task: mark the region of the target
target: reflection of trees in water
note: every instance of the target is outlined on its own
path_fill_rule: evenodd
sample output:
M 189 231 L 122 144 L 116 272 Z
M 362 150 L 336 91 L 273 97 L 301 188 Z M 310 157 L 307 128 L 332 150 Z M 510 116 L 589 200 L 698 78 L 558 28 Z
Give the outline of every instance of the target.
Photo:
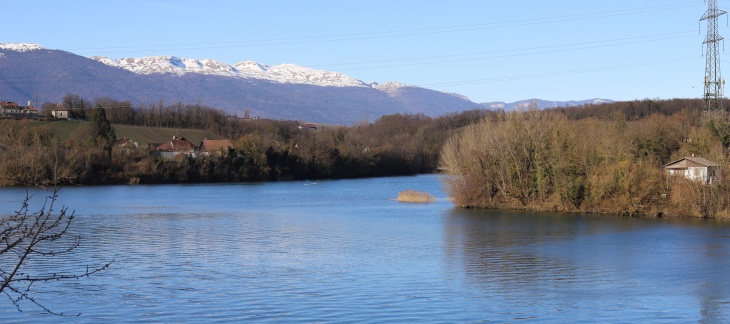
M 730 316 L 728 309 L 730 302 L 730 260 L 730 234 L 725 227 L 723 232 L 719 230 L 705 243 L 703 256 L 706 262 L 703 270 L 707 272 L 701 275 L 716 279 L 710 281 L 706 281 L 701 285 L 697 287 L 700 300 L 700 309 L 701 318 L 700 323 L 719 323 L 727 320 Z
M 582 225 L 574 221 L 571 216 L 555 217 L 551 216 L 535 217 L 527 213 L 513 212 L 495 212 L 468 210 L 454 210 L 450 215 L 447 227 L 448 256 L 451 264 L 457 271 L 463 271 L 465 277 L 468 282 L 488 291 L 507 291 L 511 294 L 521 291 L 534 291 L 550 280 L 568 280 L 575 275 L 575 266 L 556 259 L 545 258 L 532 252 L 525 247 L 549 244 L 557 240 L 568 240 L 581 230 Z
M 446 255 L 449 267 L 480 295 L 492 301 L 497 300 L 526 313 L 533 312 L 538 307 L 554 310 L 572 309 L 607 314 L 609 310 L 637 311 L 644 316 L 655 316 L 664 313 L 703 318 L 707 322 L 720 322 L 728 319 L 730 304 L 730 236 L 708 237 L 716 233 L 729 233 L 730 224 L 712 223 L 695 220 L 662 220 L 522 212 L 466 210 L 457 209 L 450 213 L 446 227 Z

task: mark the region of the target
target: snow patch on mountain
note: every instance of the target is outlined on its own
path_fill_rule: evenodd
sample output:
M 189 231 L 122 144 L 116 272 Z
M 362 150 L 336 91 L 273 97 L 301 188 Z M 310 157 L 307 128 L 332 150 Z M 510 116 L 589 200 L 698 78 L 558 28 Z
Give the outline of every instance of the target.
M 243 78 L 269 79 L 267 75 L 267 71 L 270 67 L 267 65 L 261 64 L 253 61 L 247 60 L 234 64 L 233 67 L 238 70 L 239 76 Z
M 322 86 L 345 87 L 362 87 L 367 86 L 361 81 L 350 77 L 342 73 L 308 68 L 292 64 L 282 64 L 270 67 L 267 71 L 271 77 L 280 82 L 286 83 L 309 84 Z
M 31 43 L 0 43 L 0 49 L 9 50 L 19 52 L 25 52 L 44 49 L 43 47 L 37 44 Z
M 103 56 L 92 56 L 91 59 L 113 67 L 121 68 L 119 64 L 115 61 L 107 57 Z
M 370 83 L 373 88 L 386 92 L 395 92 L 401 89 L 401 88 L 410 87 L 409 85 L 397 82 L 390 81 L 392 82 L 387 82 L 380 84 L 376 82 L 374 82 Z
M 232 77 L 245 79 L 249 78 L 262 79 L 280 83 L 307 84 L 321 86 L 344 87 L 370 87 L 361 81 L 350 77 L 342 73 L 308 68 L 292 64 L 285 64 L 270 66 L 250 61 L 244 61 L 231 65 L 219 61 L 207 59 L 192 59 L 173 56 L 158 56 L 138 58 L 124 58 L 115 60 L 100 56 L 96 56 L 91 59 L 108 65 L 122 68 L 138 74 L 169 74 L 180 75 L 191 73 Z
M 548 109 L 562 107 L 572 107 L 586 105 L 597 105 L 614 102 L 613 100 L 596 98 L 597 99 L 592 99 L 576 101 L 573 100 L 569 101 L 552 101 L 537 99 L 524 100 L 511 103 L 499 102 L 482 103 L 481 105 L 486 108 L 498 110 L 512 111 L 515 110 L 544 109 Z
M 441 92 L 458 98 L 468 101 L 471 101 L 467 96 L 456 93 L 450 92 L 448 92 L 443 91 Z
M 236 77 L 239 73 L 235 68 L 225 63 L 219 61 L 207 59 L 196 59 L 182 58 L 174 56 L 158 56 L 138 58 L 127 58 L 114 60 L 104 57 L 94 56 L 92 59 L 108 65 L 122 68 L 138 74 L 169 74 L 182 75 L 188 73 L 195 73 Z

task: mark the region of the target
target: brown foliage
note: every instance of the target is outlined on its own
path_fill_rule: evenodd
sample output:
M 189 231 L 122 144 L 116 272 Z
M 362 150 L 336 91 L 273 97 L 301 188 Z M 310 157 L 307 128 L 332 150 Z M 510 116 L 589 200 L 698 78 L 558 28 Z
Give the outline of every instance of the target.
M 725 184 L 718 186 L 693 186 L 695 194 L 687 194 L 687 186 L 668 185 L 662 166 L 676 158 L 697 153 L 722 163 L 726 162 L 721 143 L 703 126 L 692 126 L 690 120 L 694 117 L 682 111 L 673 115 L 653 114 L 639 120 L 629 121 L 623 118 L 587 118 L 572 120 L 563 110 L 547 111 L 510 112 L 502 119 L 485 120 L 480 124 L 467 127 L 447 141 L 441 153 L 440 168 L 449 176 L 446 181 L 447 190 L 457 205 L 471 207 L 575 211 L 637 215 L 717 216 L 727 212 Z M 674 198 L 671 202 L 664 198 L 668 193 Z M 677 196 L 672 191 L 683 192 Z
M 426 203 L 435 202 L 436 198 L 432 195 L 428 193 L 411 190 L 405 190 L 398 193 L 397 201 L 401 202 L 416 203 Z
M 730 218 L 730 184 L 726 181 L 711 185 L 705 185 L 700 182 L 694 181 L 679 177 L 669 177 L 668 182 L 670 194 L 668 198 L 668 202 L 665 208 L 667 214 L 674 215 L 680 215 L 692 217 L 719 218 Z M 728 168 L 724 168 L 723 172 L 729 172 Z

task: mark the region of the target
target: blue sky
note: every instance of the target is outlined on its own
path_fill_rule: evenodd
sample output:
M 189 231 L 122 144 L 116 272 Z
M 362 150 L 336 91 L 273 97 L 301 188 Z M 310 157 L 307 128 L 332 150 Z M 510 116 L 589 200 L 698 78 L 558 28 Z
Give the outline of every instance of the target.
M 603 98 L 616 100 L 694 98 L 702 97 L 705 61 L 702 44 L 706 28 L 699 20 L 706 10 L 704 0 L 638 0 L 588 1 L 566 0 L 483 1 L 469 0 L 435 1 L 376 0 L 360 1 L 206 0 L 40 0 L 0 1 L 5 22 L 0 42 L 29 42 L 86 56 L 102 55 L 114 58 L 172 55 L 183 57 L 216 59 L 231 64 L 246 60 L 272 65 L 287 63 L 340 72 L 364 81 L 394 81 L 465 95 L 475 102 L 503 101 L 510 102 L 524 99 L 567 100 Z M 726 18 L 722 16 L 720 32 L 730 37 Z M 730 3 L 720 0 L 720 8 L 730 9 Z

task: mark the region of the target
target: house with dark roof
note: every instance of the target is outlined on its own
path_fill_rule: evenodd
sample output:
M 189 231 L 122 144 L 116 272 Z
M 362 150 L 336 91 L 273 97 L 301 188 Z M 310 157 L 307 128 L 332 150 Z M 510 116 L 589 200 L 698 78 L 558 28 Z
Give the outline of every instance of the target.
M 171 141 L 166 142 L 157 144 L 151 144 L 155 151 L 161 156 L 165 158 L 174 158 L 180 155 L 187 155 L 194 156 L 195 150 L 195 145 L 183 137 L 179 137 L 173 136 Z
M 51 109 L 50 112 L 51 116 L 57 119 L 69 119 L 69 112 L 63 105 L 57 104 L 56 105 L 56 106 Z
M 701 157 L 693 157 L 685 157 L 664 165 L 664 168 L 669 175 L 673 175 L 682 176 L 688 179 L 704 182 L 706 184 L 711 184 L 720 180 L 720 169 L 721 165 L 717 163 Z

